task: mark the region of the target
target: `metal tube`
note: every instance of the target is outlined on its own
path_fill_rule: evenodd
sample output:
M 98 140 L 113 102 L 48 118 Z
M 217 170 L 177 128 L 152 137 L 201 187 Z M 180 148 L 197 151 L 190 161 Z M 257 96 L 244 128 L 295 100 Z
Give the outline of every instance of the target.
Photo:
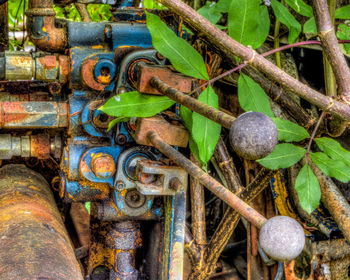
M 48 184 L 41 175 L 29 169 L 22 165 L 7 165 L 0 169 L 0 279 L 14 280 L 21 279 L 36 279 L 83 280 L 79 265 L 74 254 L 70 239 L 66 231 Z
M 43 102 L 37 101 L 15 101 L 13 102 L 0 102 L 0 128 L 16 129 L 23 128 L 51 128 L 68 127 L 68 114 L 67 103 L 59 102 L 53 102 L 47 101 Z
M 157 77 L 152 77 L 151 82 L 152 86 L 156 88 L 160 92 L 165 95 L 177 102 L 204 116 L 208 118 L 213 121 L 218 123 L 224 127 L 230 129 L 232 124 L 236 118 L 233 117 L 213 107 L 199 101 L 169 86 Z
M 185 157 L 179 152 L 162 140 L 155 131 L 149 131 L 148 136 L 153 145 L 161 152 L 172 160 L 177 164 L 182 167 L 192 176 L 198 179 L 200 183 L 206 187 L 232 208 L 233 208 L 250 222 L 256 226 L 256 227 L 261 228 L 266 221 L 268 220 L 264 217 L 242 200 L 237 196 L 228 190 L 222 185 L 203 171 L 202 169 L 195 165 L 189 160 Z

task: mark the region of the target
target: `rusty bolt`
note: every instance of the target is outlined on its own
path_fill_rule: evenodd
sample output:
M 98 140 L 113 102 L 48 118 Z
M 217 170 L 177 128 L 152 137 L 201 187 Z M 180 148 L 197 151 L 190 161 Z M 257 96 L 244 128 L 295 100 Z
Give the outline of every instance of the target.
M 284 261 L 291 260 L 297 257 L 302 251 L 304 247 L 305 243 L 305 235 L 303 229 L 299 223 L 295 220 L 287 216 L 275 216 L 267 221 L 262 227 L 260 231 L 259 240 L 261 247 L 265 253 L 273 259 L 280 261 Z
M 112 156 L 108 154 L 103 154 L 105 155 L 99 155 L 94 157 L 91 164 L 93 173 L 98 177 L 103 179 L 111 177 L 115 172 L 116 171 L 115 162 Z
M 125 201 L 128 206 L 132 208 L 138 208 L 142 207 L 145 203 L 147 198 L 136 190 L 130 190 L 126 193 L 125 197 Z

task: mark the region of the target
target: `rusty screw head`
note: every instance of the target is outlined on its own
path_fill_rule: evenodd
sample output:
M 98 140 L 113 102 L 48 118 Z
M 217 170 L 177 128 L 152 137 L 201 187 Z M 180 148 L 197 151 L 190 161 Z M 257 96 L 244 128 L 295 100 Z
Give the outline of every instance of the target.
M 291 260 L 297 257 L 302 251 L 304 247 L 305 243 L 305 235 L 303 229 L 299 223 L 295 220 L 287 216 L 275 216 L 267 221 L 260 230 L 259 239 L 261 247 L 266 254 L 272 258 L 279 261 L 284 261 Z
M 91 163 L 93 172 L 97 177 L 105 179 L 111 177 L 115 172 L 116 171 L 115 162 L 112 156 L 108 154 L 103 154 L 105 155 L 98 155 L 93 158 Z
M 146 197 L 140 193 L 136 190 L 130 190 L 126 193 L 125 197 L 125 201 L 128 206 L 132 208 L 139 208 L 143 206 L 146 201 Z
M 263 113 L 255 112 L 248 112 L 239 116 L 233 123 L 231 127 L 229 136 L 230 138 L 231 146 L 238 155 L 246 159 L 254 160 L 262 158 L 271 153 L 277 144 L 278 140 L 278 133 L 277 128 L 272 119 Z
M 120 145 L 124 145 L 127 141 L 127 139 L 125 135 L 123 134 L 119 134 L 116 139 L 117 144 Z

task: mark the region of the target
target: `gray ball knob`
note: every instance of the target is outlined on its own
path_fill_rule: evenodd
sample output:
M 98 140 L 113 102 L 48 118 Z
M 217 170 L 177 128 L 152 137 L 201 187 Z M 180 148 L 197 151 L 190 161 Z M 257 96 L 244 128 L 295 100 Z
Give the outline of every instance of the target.
M 246 159 L 253 160 L 259 159 L 264 157 L 271 153 L 277 144 L 278 140 L 278 132 L 275 124 L 269 116 L 259 112 L 248 112 L 239 116 L 233 123 L 231 127 L 229 136 L 231 145 L 234 151 L 240 156 Z
M 259 238 L 260 245 L 264 252 L 270 257 L 275 260 L 280 261 L 285 261 L 295 259 L 302 251 L 304 247 L 305 243 L 305 236 L 304 231 L 300 224 L 295 220 L 287 216 L 275 216 L 267 221 L 262 227 L 260 231 Z

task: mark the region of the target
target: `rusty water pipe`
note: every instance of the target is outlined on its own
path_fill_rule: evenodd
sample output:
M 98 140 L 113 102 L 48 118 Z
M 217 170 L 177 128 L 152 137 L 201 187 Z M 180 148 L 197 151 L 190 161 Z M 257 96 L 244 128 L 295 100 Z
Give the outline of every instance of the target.
M 49 186 L 43 177 L 39 174 L 27 168 L 23 165 L 10 165 L 3 166 L 0 171 L 0 279 L 14 280 L 21 279 L 39 279 L 84 280 L 78 263 L 75 256 L 71 242 L 62 220 Z
M 29 0 L 28 4 L 29 8 L 26 12 L 27 18 L 27 29 L 30 39 L 36 47 L 43 51 L 52 52 L 63 52 L 68 45 L 68 39 L 67 30 L 64 28 L 57 28 L 55 25 L 55 16 L 56 14 L 53 8 L 53 0 Z

